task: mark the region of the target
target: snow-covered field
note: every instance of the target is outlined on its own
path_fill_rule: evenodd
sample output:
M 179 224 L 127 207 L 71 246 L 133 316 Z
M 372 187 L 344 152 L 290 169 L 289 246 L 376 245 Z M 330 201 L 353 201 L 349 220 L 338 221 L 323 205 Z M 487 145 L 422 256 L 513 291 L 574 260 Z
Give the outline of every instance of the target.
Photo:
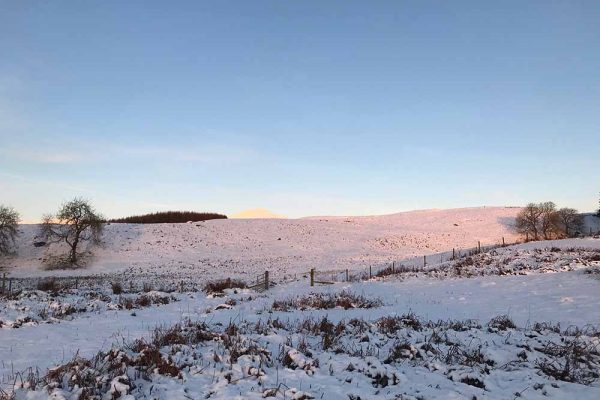
M 447 210 L 430 210 L 369 217 L 317 217 L 302 219 L 215 220 L 201 223 L 144 225 L 112 224 L 107 226 L 103 247 L 95 249 L 87 267 L 76 271 L 45 271 L 45 261 L 61 251 L 56 245 L 41 247 L 32 246 L 38 229 L 37 225 L 22 225 L 19 246 L 19 256 L 5 261 L 5 269 L 13 277 L 48 275 L 97 274 L 129 271 L 156 274 L 211 275 L 225 271 L 231 275 L 244 275 L 267 270 L 280 275 L 304 272 L 313 267 L 321 269 L 336 269 L 360 267 L 458 248 L 473 247 L 481 240 L 482 245 L 500 243 L 503 236 L 507 242 L 515 241 L 516 235 L 511 227 L 518 208 L 487 207 Z
M 21 378 L 14 373 L 35 365 L 43 375 L 46 368 L 68 363 L 44 381 L 37 383 L 35 394 L 19 389 L 16 397 L 45 398 L 50 390 L 59 399 L 82 393 L 69 381 L 96 382 L 95 390 L 111 394 L 121 391 L 137 398 L 284 398 L 447 398 L 597 398 L 600 393 L 598 382 L 600 327 L 600 240 L 584 239 L 522 245 L 473 256 L 473 262 L 462 266 L 461 278 L 452 272 L 443 277 L 440 271 L 455 271 L 459 262 L 430 266 L 427 272 L 398 274 L 363 282 L 342 283 L 311 288 L 306 280 L 282 284 L 261 295 L 250 290 L 228 291 L 224 297 L 209 296 L 202 292 L 164 294 L 150 291 L 147 296 L 166 297 L 170 300 L 126 309 L 114 294 L 106 293 L 94 299 L 90 308 L 88 289 L 69 290 L 50 295 L 36 290 L 4 304 L 0 316 L 6 321 L 0 332 L 0 355 L 5 386 Z M 34 319 L 41 309 L 59 309 L 51 304 L 75 304 L 83 310 L 54 318 Z M 338 295 L 342 293 L 358 296 L 332 309 L 318 309 L 320 304 L 330 304 L 318 295 Z M 160 340 L 150 331 L 157 326 L 168 328 L 179 323 L 189 327 L 179 327 Z M 570 356 L 577 358 L 575 368 L 561 375 Z M 30 321 L 13 326 L 18 313 L 31 315 Z M 148 361 L 145 353 L 158 351 L 159 357 Z M 362 310 L 360 301 L 373 302 L 374 307 Z M 99 350 L 111 351 L 94 360 Z M 582 381 L 584 385 L 555 378 Z M 145 338 L 145 343 L 133 343 L 138 338 Z M 123 294 L 134 298 L 143 294 Z
M 299 220 L 220 221 L 198 224 L 142 226 L 112 224 L 104 246 L 83 271 L 47 271 L 43 267 L 46 248 L 27 247 L 5 267 L 11 276 L 80 275 L 79 287 L 26 290 L 0 301 L 0 386 L 9 392 L 16 381 L 15 398 L 79 398 L 216 399 L 247 398 L 312 399 L 483 399 L 600 398 L 600 239 L 589 238 L 530 243 L 500 248 L 452 261 L 429 263 L 423 271 L 401 270 L 371 280 L 310 287 L 304 272 L 311 266 L 323 269 L 363 268 L 365 263 L 383 262 L 473 245 L 473 241 L 496 243 L 495 236 L 511 241 L 510 220 L 516 209 L 490 208 L 406 213 L 386 217 L 322 218 Z M 225 277 L 252 277 L 267 268 L 278 278 L 273 288 L 261 294 L 248 289 L 227 289 L 222 296 L 196 290 L 207 280 Z M 155 277 L 151 287 L 130 287 L 128 282 L 140 273 Z M 105 274 L 101 286 L 81 275 Z M 25 231 L 20 244 L 33 242 L 33 229 Z M 122 283 L 124 293 L 114 294 L 110 283 Z

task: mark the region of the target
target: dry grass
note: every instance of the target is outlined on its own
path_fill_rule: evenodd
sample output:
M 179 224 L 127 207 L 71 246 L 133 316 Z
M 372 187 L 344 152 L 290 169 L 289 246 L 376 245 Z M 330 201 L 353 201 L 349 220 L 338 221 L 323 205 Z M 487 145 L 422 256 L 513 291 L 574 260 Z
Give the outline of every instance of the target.
M 448 367 L 438 370 L 450 379 L 480 388 L 485 388 L 485 376 L 496 370 L 525 364 L 551 379 L 590 385 L 598 380 L 600 356 L 593 337 L 584 336 L 584 330 L 573 329 L 562 332 L 554 325 L 546 323 L 535 324 L 532 330 L 517 329 L 505 314 L 492 319 L 488 325 L 492 334 L 474 321 L 423 321 L 411 312 L 400 316 L 387 316 L 371 322 L 363 319 L 334 322 L 326 317 L 287 321 L 276 319 L 235 322 L 211 325 L 187 320 L 173 326 L 156 328 L 149 340 L 138 340 L 87 360 L 75 357 L 72 361 L 50 371 L 43 381 L 46 389 L 82 390 L 78 398 L 116 398 L 110 387 L 111 379 L 122 379 L 121 383 L 129 388 L 128 395 L 137 396 L 136 387 L 142 380 L 151 381 L 156 379 L 155 374 L 173 378 L 182 378 L 193 368 L 195 372 L 223 376 L 225 384 L 234 384 L 241 379 L 231 372 L 240 358 L 248 356 L 257 363 L 247 369 L 243 379 L 259 378 L 267 373 L 269 368 L 287 368 L 311 375 L 320 368 L 319 361 L 330 359 L 337 353 L 359 358 L 374 357 L 393 368 L 398 364 L 425 367 L 440 363 Z M 515 358 L 506 365 L 500 365 L 490 358 L 491 342 L 519 336 L 526 337 L 545 337 L 554 341 L 534 349 L 522 342 L 506 345 Z M 349 364 L 345 371 L 354 374 L 364 374 L 376 389 L 400 383 L 394 371 L 380 373 L 381 369 Z M 285 339 L 274 346 L 279 346 L 279 355 L 274 357 L 270 346 L 264 344 L 265 338 L 274 335 Z M 473 374 L 452 376 L 451 371 L 473 371 Z M 201 354 L 210 355 L 209 363 L 197 356 Z M 537 333 L 534 329 L 545 331 L 548 336 Z M 276 393 L 271 391 L 264 389 L 262 393 Z M 508 334 L 502 331 L 516 329 Z
M 235 279 L 228 278 L 226 279 L 211 281 L 206 284 L 203 289 L 207 293 L 223 293 L 225 289 L 240 288 L 246 288 L 247 284 L 243 281 Z
M 488 327 L 490 331 L 505 331 L 509 329 L 516 329 L 516 326 L 512 320 L 506 315 L 502 315 L 494 318 L 488 323 Z
M 52 278 L 47 278 L 49 279 L 44 279 L 39 281 L 37 284 L 37 290 L 39 290 L 47 292 L 57 292 L 61 290 L 61 286 L 57 281 L 56 279 Z
M 129 310 L 139 308 L 143 308 L 148 307 L 152 305 L 163 305 L 167 304 L 176 299 L 170 296 L 166 296 L 150 295 L 143 294 L 137 297 L 129 297 L 121 296 L 119 299 L 119 304 L 121 308 Z
M 111 289 L 113 293 L 114 294 L 119 295 L 123 293 L 123 288 L 121 283 L 117 281 L 111 283 Z
M 600 370 L 598 364 L 599 353 L 597 344 L 590 344 L 576 338 L 560 344 L 550 343 L 545 344 L 542 348 L 536 349 L 550 357 L 536 363 L 536 366 L 545 374 L 558 380 L 588 385 L 596 381 L 600 376 Z
M 281 300 L 275 300 L 270 308 L 274 311 L 288 311 L 297 309 L 301 310 L 312 309 L 326 309 L 341 308 L 346 309 L 361 308 L 368 309 L 383 306 L 381 299 L 369 299 L 364 296 L 355 294 L 351 292 L 344 291 L 332 294 L 318 294 L 312 293 L 306 296 Z

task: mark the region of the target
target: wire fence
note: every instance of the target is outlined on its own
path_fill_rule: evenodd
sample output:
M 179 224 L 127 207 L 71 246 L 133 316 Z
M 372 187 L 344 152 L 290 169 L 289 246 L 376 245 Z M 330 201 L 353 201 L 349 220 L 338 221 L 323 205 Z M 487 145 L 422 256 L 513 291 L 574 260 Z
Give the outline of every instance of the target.
M 96 290 L 100 289 L 113 290 L 113 285 L 118 285 L 123 293 L 138 293 L 156 291 L 169 293 L 176 292 L 196 292 L 204 290 L 206 284 L 212 281 L 205 276 L 192 274 L 184 275 L 173 275 L 133 274 L 129 273 L 105 275 L 73 276 L 20 277 L 11 277 L 4 273 L 0 277 L 0 295 L 11 298 L 23 291 L 39 290 L 48 291 L 71 290 Z M 275 284 L 270 278 L 269 270 L 245 280 L 247 287 L 260 292 L 267 290 Z M 236 280 L 240 278 L 225 277 L 217 280 Z
M 0 277 L 0 295 L 11 297 L 25 290 L 42 290 L 47 291 L 70 290 L 74 289 L 91 290 L 103 289 L 112 290 L 113 285 L 119 284 L 123 292 L 135 293 L 148 292 L 155 290 L 163 292 L 194 292 L 202 290 L 203 286 L 206 282 L 198 280 L 190 276 L 177 276 L 166 278 L 150 274 L 135 275 L 129 274 L 96 275 L 82 276 L 57 276 L 35 277 L 10 277 L 4 272 Z
M 311 286 L 318 284 L 332 284 L 338 282 L 352 282 L 368 280 L 377 277 L 410 272 L 417 272 L 425 270 L 428 265 L 441 264 L 445 262 L 452 261 L 491 251 L 495 249 L 512 245 L 524 243 L 525 241 L 506 242 L 504 236 L 498 243 L 485 245 L 481 245 L 481 241 L 478 241 L 476 246 L 468 248 L 453 249 L 448 251 L 413 257 L 401 260 L 390 261 L 368 266 L 370 267 L 360 269 L 330 270 L 318 270 L 313 268 L 309 272 Z

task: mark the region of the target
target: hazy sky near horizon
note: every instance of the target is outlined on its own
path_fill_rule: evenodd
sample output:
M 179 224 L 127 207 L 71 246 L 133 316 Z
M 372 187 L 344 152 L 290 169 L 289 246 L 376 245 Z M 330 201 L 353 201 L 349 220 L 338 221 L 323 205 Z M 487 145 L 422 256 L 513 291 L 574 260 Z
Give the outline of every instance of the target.
M 87 197 L 108 217 L 170 209 L 188 209 L 231 214 L 247 208 L 265 208 L 292 217 L 321 214 L 381 214 L 413 209 L 497 205 L 520 205 L 530 201 L 554 200 L 557 204 L 590 211 L 597 207 L 600 178 L 600 1 L 372 1 L 0 1 L 0 203 L 15 206 L 27 221 L 34 221 L 74 195 Z

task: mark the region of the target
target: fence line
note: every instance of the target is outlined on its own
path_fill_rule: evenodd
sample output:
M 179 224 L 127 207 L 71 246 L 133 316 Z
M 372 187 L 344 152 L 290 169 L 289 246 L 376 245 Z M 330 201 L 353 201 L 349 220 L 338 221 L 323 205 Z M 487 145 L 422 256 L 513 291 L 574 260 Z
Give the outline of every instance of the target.
M 523 243 L 525 242 L 517 240 L 508 244 L 503 236 L 498 244 L 485 245 L 481 246 L 481 241 L 477 240 L 477 246 L 459 249 L 455 248 L 449 251 L 414 257 L 398 261 L 387 262 L 375 266 L 371 265 L 366 269 L 353 273 L 349 269 L 332 271 L 318 271 L 314 268 L 310 270 L 310 285 L 321 284 L 332 284 L 336 282 L 341 282 L 362 281 L 377 277 L 406 272 L 417 272 L 422 271 L 430 264 L 437 263 L 439 258 L 439 264 L 446 262 L 468 257 L 478 254 L 488 252 L 495 249 Z
M 26 277 L 18 278 L 8 277 L 5 271 L 0 277 L 0 295 L 5 295 L 9 298 L 19 294 L 23 290 L 47 290 L 42 287 L 50 287 L 58 289 L 95 289 L 104 287 L 110 290 L 113 283 L 117 282 L 121 284 L 124 292 L 137 293 L 155 290 L 167 292 L 193 292 L 202 290 L 207 281 L 198 280 L 191 276 L 181 276 L 170 279 L 162 279 L 158 276 L 150 275 L 146 277 L 119 274 L 113 275 L 68 276 L 62 277 L 49 276 L 45 277 Z M 273 286 L 269 270 L 257 276 L 248 284 L 248 288 L 263 292 Z
M 94 289 L 104 287 L 110 289 L 113 283 L 117 282 L 121 284 L 125 292 L 136 293 L 157 290 L 166 292 L 185 291 L 200 291 L 204 282 L 194 280 L 191 276 L 180 277 L 174 277 L 169 280 L 161 280 L 160 276 L 150 275 L 141 277 L 137 276 L 117 274 L 113 275 L 66 276 L 62 277 L 53 276 L 37 277 L 7 277 L 5 272 L 0 279 L 0 294 L 10 296 L 18 294 L 21 290 L 37 290 L 50 283 L 56 288 L 65 289 Z

